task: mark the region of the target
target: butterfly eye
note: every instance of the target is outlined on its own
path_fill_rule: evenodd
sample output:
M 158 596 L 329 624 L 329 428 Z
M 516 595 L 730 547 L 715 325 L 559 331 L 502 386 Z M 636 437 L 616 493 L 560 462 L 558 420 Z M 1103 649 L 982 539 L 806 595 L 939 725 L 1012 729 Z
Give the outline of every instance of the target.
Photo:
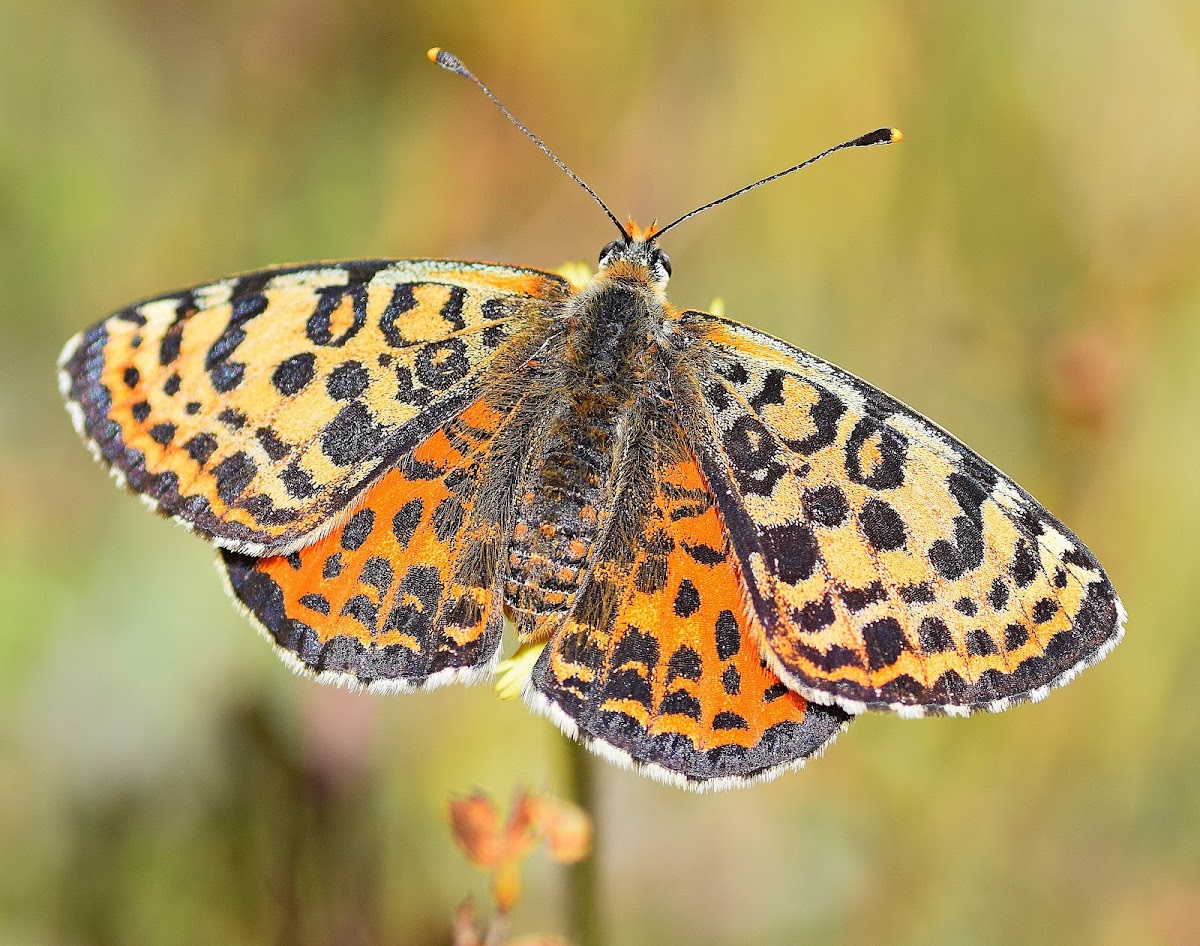
M 599 255 L 599 260 L 600 264 L 604 263 L 605 259 L 615 252 L 622 248 L 623 242 L 619 240 L 614 240 L 604 246 Z
M 655 249 L 654 262 L 662 268 L 668 277 L 672 275 L 672 268 L 669 256 L 660 249 Z

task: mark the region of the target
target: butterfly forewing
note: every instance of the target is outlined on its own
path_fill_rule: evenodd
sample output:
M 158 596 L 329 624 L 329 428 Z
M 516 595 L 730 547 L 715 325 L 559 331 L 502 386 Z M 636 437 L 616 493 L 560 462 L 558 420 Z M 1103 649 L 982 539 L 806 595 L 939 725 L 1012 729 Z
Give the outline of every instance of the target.
M 404 455 L 472 399 L 478 375 L 524 322 L 529 303 L 560 298 L 569 290 L 561 278 L 539 271 L 475 263 L 424 261 L 364 261 L 266 270 L 153 299 L 120 311 L 70 340 L 60 361 L 60 384 L 81 434 L 123 483 L 169 515 L 230 550 L 256 555 L 293 551 L 329 530 L 388 460 Z
M 756 614 L 765 656 L 786 681 L 811 698 L 857 710 L 867 707 L 910 714 L 997 709 L 1041 695 L 1106 654 L 1119 639 L 1124 612 L 1104 571 L 1083 544 L 1035 500 L 971 450 L 910 409 L 849 374 L 768 335 L 724 319 L 689 310 L 681 322 L 708 339 L 711 359 L 697 386 L 707 427 L 698 440 L 704 470 L 718 497 Z

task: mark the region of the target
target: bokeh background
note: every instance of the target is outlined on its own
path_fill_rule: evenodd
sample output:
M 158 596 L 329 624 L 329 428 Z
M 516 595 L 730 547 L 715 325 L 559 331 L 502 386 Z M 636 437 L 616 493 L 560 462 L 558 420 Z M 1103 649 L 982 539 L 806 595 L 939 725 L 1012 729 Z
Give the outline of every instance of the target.
M 225 601 L 204 545 L 117 492 L 77 442 L 55 390 L 53 360 L 66 337 L 131 299 L 272 263 L 327 258 L 442 255 L 550 266 L 594 254 L 613 234 L 596 209 L 467 85 L 425 61 L 431 44 L 454 49 L 622 215 L 664 219 L 878 124 L 902 127 L 902 146 L 845 154 L 694 221 L 669 237 L 675 303 L 703 306 L 721 296 L 730 315 L 778 334 L 866 377 L 930 415 L 1010 472 L 1080 534 L 1107 566 L 1130 611 L 1127 640 L 1107 661 L 1040 705 L 968 720 L 861 719 L 819 762 L 767 786 L 708 798 L 689 795 L 603 764 L 597 772 L 604 918 L 612 943 L 1200 943 L 1200 488 L 1200 6 L 1188 0 L 796 2 L 415 3 L 331 0 L 174 3 L 164 0 L 0 0 L 0 942 L 7 944 L 445 944 L 455 904 L 484 882 L 452 849 L 444 813 L 449 794 L 479 786 L 504 801 L 517 786 L 564 787 L 564 742 L 552 725 L 481 687 L 390 699 L 347 695 L 292 676 Z M 528 932 L 565 929 L 562 874 L 535 859 L 515 924 Z

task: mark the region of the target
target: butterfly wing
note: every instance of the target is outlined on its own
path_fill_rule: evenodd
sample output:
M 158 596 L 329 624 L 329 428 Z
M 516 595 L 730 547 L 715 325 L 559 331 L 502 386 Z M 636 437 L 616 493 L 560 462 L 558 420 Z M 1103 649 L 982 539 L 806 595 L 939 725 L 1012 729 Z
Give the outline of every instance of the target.
M 496 655 L 503 626 L 496 586 L 499 555 L 490 552 L 500 539 L 495 508 L 501 508 L 489 460 L 510 416 L 493 397 L 480 397 L 373 482 L 348 518 L 324 538 L 288 555 L 257 558 L 223 549 L 218 564 L 230 593 L 291 666 L 329 681 L 389 692 L 426 688 L 481 673 Z
M 766 779 L 800 766 L 841 731 L 849 717 L 838 709 L 811 704 L 782 684 L 761 659 L 756 641 L 759 637 L 717 507 L 694 456 L 682 444 L 682 432 L 675 429 L 669 449 L 658 451 L 658 459 L 637 450 L 618 479 L 627 484 L 613 507 L 641 532 L 626 536 L 620 522 L 609 523 L 609 541 L 593 555 L 589 578 L 580 590 L 571 613 L 537 660 L 525 698 L 597 753 L 667 782 L 698 790 L 720 789 Z
M 947 432 L 856 377 L 759 331 L 691 310 L 681 315 L 681 324 L 707 341 L 710 369 L 696 384 L 703 429 L 696 438 L 705 474 L 717 495 L 760 627 L 764 654 L 783 679 L 809 698 L 850 709 L 887 709 L 907 715 L 999 710 L 1023 700 L 1040 698 L 1107 654 L 1121 638 L 1124 610 L 1105 572 L 1085 546 L 1031 496 Z
M 479 377 L 540 301 L 563 298 L 570 290 L 562 278 L 545 272 L 477 263 L 425 261 L 368 261 L 271 269 L 152 299 L 122 310 L 72 338 L 60 357 L 60 385 L 79 433 L 122 483 L 156 508 L 225 548 L 252 555 L 287 553 L 306 544 L 327 531 L 390 459 L 405 454 L 473 399 Z

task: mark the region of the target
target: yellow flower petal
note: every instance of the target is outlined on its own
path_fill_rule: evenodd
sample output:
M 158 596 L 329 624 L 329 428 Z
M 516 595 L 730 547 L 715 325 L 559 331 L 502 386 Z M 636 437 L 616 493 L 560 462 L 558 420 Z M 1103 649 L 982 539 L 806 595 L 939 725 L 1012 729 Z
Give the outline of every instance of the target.
M 530 677 L 535 662 L 546 645 L 546 642 L 522 644 L 510 658 L 499 662 L 494 683 L 494 691 L 501 699 L 510 700 L 519 697 Z
M 581 289 L 592 279 L 592 272 L 590 267 L 582 261 L 565 262 L 555 271 L 568 280 L 576 290 Z

